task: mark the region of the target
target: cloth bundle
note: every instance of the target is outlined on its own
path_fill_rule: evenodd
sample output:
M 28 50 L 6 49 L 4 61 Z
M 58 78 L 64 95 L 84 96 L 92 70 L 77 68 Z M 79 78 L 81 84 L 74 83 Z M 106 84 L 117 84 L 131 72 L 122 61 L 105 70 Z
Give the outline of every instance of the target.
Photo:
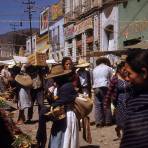
M 93 106 L 93 102 L 91 98 L 83 96 L 82 94 L 79 94 L 78 98 L 77 96 L 74 103 L 74 112 L 75 112 L 78 119 L 82 119 L 88 115 L 92 110 Z
M 54 108 L 52 107 L 51 107 L 49 112 L 45 113 L 44 115 L 48 120 L 53 121 L 64 119 L 66 116 L 65 110 L 64 106 L 58 106 Z

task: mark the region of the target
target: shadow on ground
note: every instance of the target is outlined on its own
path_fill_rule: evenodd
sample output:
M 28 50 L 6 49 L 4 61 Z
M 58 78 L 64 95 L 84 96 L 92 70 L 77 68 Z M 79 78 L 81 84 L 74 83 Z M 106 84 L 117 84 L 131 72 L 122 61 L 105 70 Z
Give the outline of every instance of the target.
M 26 121 L 25 124 L 34 124 L 38 122 L 38 120 L 33 120 L 29 121 Z
M 85 146 L 81 146 L 80 148 L 100 148 L 100 146 L 96 145 L 89 145 Z

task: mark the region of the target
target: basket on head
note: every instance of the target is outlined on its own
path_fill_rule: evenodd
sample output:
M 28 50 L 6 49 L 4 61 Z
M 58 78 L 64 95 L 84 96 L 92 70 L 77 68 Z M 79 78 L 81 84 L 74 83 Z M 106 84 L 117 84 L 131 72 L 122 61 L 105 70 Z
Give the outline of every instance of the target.
M 33 82 L 31 78 L 28 74 L 18 74 L 17 76 L 16 74 L 15 80 L 21 85 L 27 87 L 31 86 L 33 83 Z

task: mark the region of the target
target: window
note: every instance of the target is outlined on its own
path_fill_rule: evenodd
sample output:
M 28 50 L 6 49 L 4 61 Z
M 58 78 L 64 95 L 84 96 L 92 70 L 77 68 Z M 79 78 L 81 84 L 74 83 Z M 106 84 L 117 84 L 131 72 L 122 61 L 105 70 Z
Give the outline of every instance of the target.
M 113 25 L 108 25 L 105 29 L 106 40 L 107 46 L 107 50 L 109 51 L 114 50 L 114 29 Z

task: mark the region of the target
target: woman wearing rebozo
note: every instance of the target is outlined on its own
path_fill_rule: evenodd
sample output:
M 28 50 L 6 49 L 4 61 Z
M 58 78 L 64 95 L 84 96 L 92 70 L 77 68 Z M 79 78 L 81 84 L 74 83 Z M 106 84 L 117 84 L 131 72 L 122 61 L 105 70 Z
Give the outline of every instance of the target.
M 65 119 L 63 115 L 62 117 L 61 115 L 62 119 L 57 120 L 53 120 L 53 124 L 52 125 L 50 138 L 49 143 L 49 148 L 78 148 L 79 146 L 79 131 L 78 120 L 71 104 L 73 104 L 77 96 L 77 92 L 75 90 L 73 85 L 70 81 L 69 75 L 70 77 L 71 70 L 64 70 L 62 66 L 63 65 L 57 65 L 52 68 L 51 72 L 47 77 L 48 79 L 53 78 L 55 83 L 56 83 L 57 93 L 57 98 L 51 105 L 53 109 L 64 106 L 65 114 Z
M 132 49 L 134 50 L 129 50 L 128 56 L 126 60 L 126 67 L 127 77 L 129 80 L 134 86 L 134 93 L 133 98 L 129 99 L 127 103 L 127 118 L 123 131 L 123 136 L 121 141 L 120 148 L 147 148 L 148 146 L 148 98 L 148 53 L 146 50 L 138 49 Z

